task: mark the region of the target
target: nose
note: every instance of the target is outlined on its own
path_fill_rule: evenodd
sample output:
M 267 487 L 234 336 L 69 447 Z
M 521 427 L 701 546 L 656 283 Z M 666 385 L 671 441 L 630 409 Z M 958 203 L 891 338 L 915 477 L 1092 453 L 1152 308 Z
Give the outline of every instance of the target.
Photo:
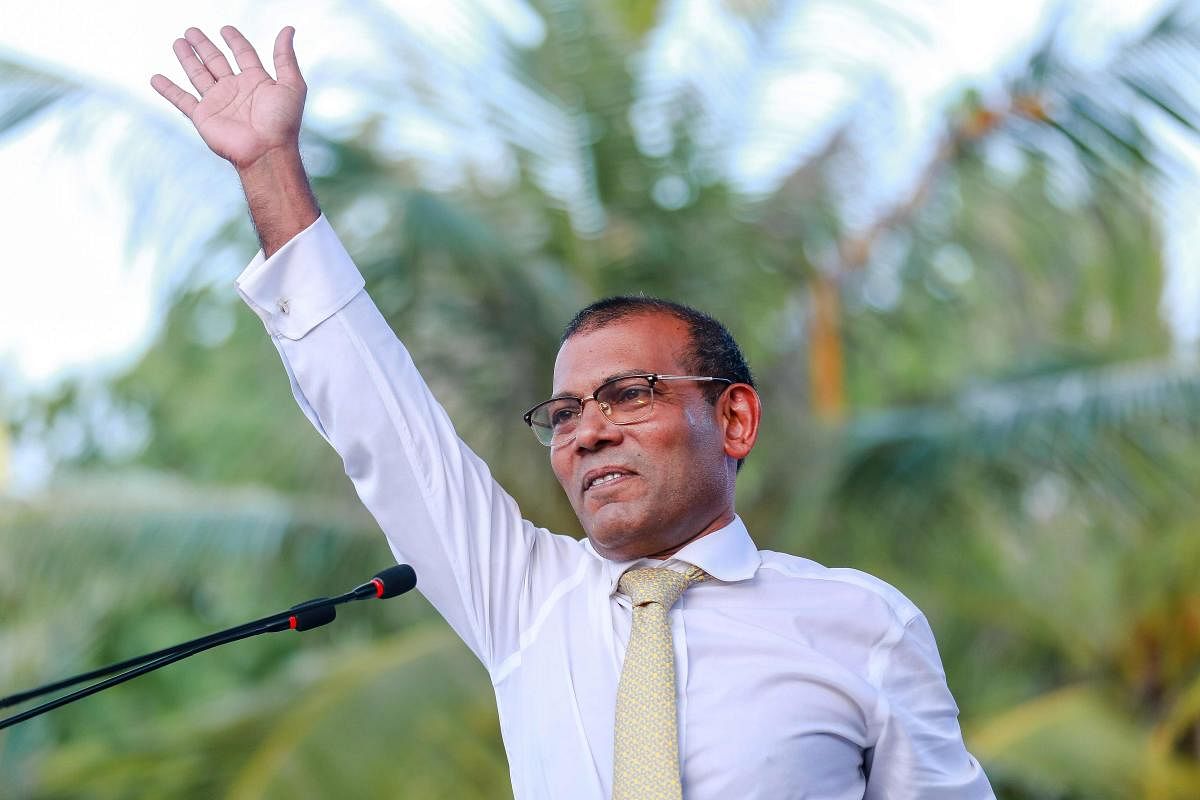
M 592 450 L 606 443 L 614 441 L 620 438 L 621 432 L 620 426 L 613 424 L 607 417 L 601 407 L 601 401 L 595 401 L 590 408 L 588 402 L 595 399 L 589 397 L 584 400 L 575 436 L 575 446 L 583 449 Z

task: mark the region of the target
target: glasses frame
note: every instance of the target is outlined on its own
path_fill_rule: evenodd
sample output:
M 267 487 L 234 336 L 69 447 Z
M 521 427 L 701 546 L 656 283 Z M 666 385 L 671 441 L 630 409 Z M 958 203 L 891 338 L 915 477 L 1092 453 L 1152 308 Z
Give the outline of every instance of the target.
M 537 410 L 546 405 L 553 402 L 570 399 L 578 400 L 580 404 L 577 416 L 581 420 L 587 400 L 594 400 L 608 422 L 614 425 L 629 425 L 644 421 L 650 417 L 654 408 L 655 387 L 658 382 L 665 381 L 687 380 L 705 383 L 710 382 L 720 382 L 730 386 L 735 382 L 730 379 L 712 376 L 674 375 L 651 373 L 632 373 L 611 378 L 598 386 L 590 395 L 583 397 L 576 397 L 572 395 L 564 395 L 553 397 L 534 406 L 524 413 L 523 419 L 533 432 L 539 443 L 547 447 L 561 446 L 573 442 L 577 435 L 573 432 L 569 437 L 561 441 L 555 441 L 552 435 L 550 442 L 543 442 L 537 432 L 540 426 L 535 427 L 531 417 Z M 598 398 L 599 393 L 611 384 L 632 378 L 645 378 L 650 384 L 650 398 L 645 415 L 633 420 L 620 422 L 613 420 L 611 406 Z

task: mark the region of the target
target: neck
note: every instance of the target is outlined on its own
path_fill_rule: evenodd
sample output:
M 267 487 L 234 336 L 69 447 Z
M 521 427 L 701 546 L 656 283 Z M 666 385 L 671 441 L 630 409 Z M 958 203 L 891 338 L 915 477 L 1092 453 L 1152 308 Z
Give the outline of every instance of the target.
M 672 557 L 682 549 L 691 543 L 715 531 L 722 529 L 734 520 L 734 510 L 730 508 L 719 515 L 702 528 L 699 532 L 661 552 L 646 554 L 641 557 L 659 560 L 666 560 Z

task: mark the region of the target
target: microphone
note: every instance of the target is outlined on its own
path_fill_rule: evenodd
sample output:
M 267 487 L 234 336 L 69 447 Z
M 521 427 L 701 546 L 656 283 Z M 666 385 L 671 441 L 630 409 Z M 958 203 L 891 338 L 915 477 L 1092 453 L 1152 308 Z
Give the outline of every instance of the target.
M 387 599 L 408 592 L 416 586 L 416 575 L 412 567 L 406 564 L 401 564 L 390 567 L 379 572 L 369 581 L 358 586 L 351 591 L 333 598 L 316 598 L 293 607 L 297 609 L 318 608 L 324 606 L 333 606 L 370 598 Z
M 408 592 L 416 586 L 416 574 L 412 567 L 406 564 L 400 564 L 385 569 L 376 574 L 372 580 L 357 587 L 351 593 L 355 600 L 373 596 L 379 599 L 387 599 Z
M 283 620 L 277 621 L 266 628 L 264 632 L 274 632 L 289 630 L 303 631 L 319 627 L 333 622 L 336 616 L 336 609 L 328 604 L 307 609 L 296 610 L 296 613 Z
M 304 631 L 328 624 L 336 619 L 336 605 L 372 597 L 386 599 L 409 591 L 416 586 L 416 573 L 410 565 L 396 565 L 379 572 L 369 581 L 336 598 L 317 598 L 296 605 L 288 610 L 160 650 L 103 667 L 33 689 L 0 698 L 0 708 L 17 704 L 36 697 L 122 670 L 128 671 L 15 716 L 0 720 L 1 729 L 133 678 L 225 643 L 264 633 L 289 630 Z

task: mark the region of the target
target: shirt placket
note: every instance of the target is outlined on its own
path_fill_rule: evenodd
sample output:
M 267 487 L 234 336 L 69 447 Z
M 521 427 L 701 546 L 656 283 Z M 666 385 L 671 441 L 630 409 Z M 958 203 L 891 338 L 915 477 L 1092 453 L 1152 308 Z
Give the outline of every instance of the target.
M 686 591 L 670 612 L 670 622 L 672 634 L 672 642 L 675 658 L 676 684 L 677 722 L 679 752 L 681 771 L 686 760 L 687 751 L 688 711 L 688 694 L 687 690 L 689 670 L 689 663 L 684 609 L 688 600 Z

